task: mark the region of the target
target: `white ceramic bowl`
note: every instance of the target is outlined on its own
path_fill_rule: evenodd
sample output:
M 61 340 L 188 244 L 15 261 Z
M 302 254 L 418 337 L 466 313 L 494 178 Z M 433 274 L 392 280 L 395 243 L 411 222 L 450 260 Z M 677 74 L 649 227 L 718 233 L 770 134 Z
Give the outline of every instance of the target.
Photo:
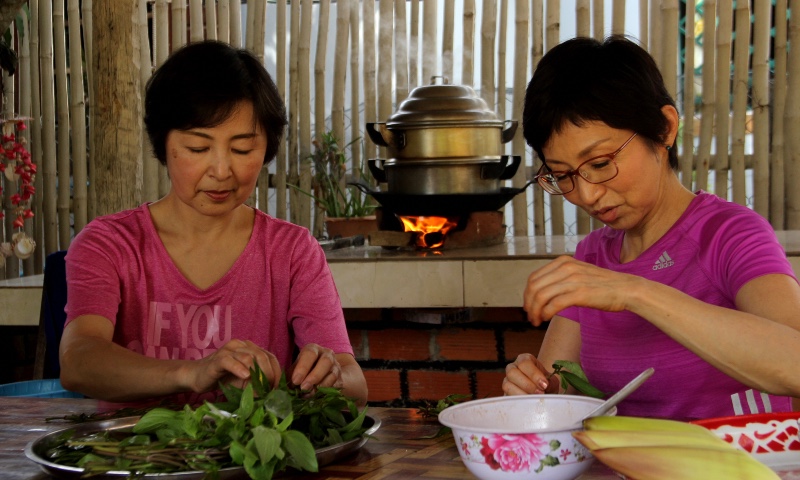
M 578 423 L 581 418 L 599 405 L 603 400 L 573 395 L 522 395 L 489 398 L 461 403 L 443 410 L 439 415 L 439 422 L 451 428 L 461 459 L 469 470 L 481 480 L 572 480 L 589 468 L 594 459 L 588 450 L 572 437 L 572 432 L 583 429 Z M 616 415 L 616 407 L 609 414 Z

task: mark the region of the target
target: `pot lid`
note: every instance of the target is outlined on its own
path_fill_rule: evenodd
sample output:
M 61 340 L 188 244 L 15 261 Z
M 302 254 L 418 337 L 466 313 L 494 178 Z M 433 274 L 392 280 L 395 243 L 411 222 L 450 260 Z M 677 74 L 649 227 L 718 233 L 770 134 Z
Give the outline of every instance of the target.
M 407 98 L 401 102 L 396 112 L 390 116 L 386 122 L 387 126 L 393 126 L 459 124 L 489 124 L 493 126 L 502 126 L 504 122 L 499 120 L 495 112 L 491 110 L 485 101 L 469 86 L 449 84 L 447 77 L 434 76 L 430 85 L 421 86 L 413 89 Z M 441 83 L 436 83 L 438 79 Z

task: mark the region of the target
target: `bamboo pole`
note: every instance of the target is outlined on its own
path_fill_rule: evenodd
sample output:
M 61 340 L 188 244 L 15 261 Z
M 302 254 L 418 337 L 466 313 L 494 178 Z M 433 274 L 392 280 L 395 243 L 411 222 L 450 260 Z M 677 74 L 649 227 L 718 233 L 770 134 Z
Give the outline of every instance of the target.
M 431 82 L 431 78 L 437 74 L 437 63 L 438 55 L 436 47 L 437 43 L 437 29 L 438 19 L 436 2 L 431 2 L 427 1 L 423 3 L 423 44 L 426 48 L 423 48 L 423 71 L 422 84 L 426 85 Z
M 717 9 L 718 27 L 718 34 L 716 38 L 716 70 L 717 74 L 715 90 L 716 94 L 716 110 L 715 114 L 716 126 L 715 136 L 716 152 L 714 165 L 715 171 L 715 194 L 723 198 L 728 198 L 729 137 L 730 125 L 730 63 L 732 48 L 731 42 L 732 32 L 732 0 L 719 0 Z
M 472 86 L 474 86 L 474 42 L 476 15 L 475 4 L 474 0 L 464 0 L 464 7 L 463 15 L 464 19 L 463 26 L 463 47 L 462 70 L 462 84 Z
M 332 129 L 336 137 L 340 142 L 344 142 L 345 136 L 344 109 L 344 105 L 346 85 L 346 75 L 349 44 L 349 18 L 350 0 L 338 0 L 337 7 L 336 39 L 335 41 L 333 82 L 331 116 Z
M 13 225 L 13 222 L 16 217 L 15 208 L 12 202 L 12 196 L 16 193 L 15 182 L 8 181 L 3 177 L 0 182 L 4 182 L 6 186 L 3 191 L 3 204 L 5 212 L 4 221 L 5 232 L 8 233 L 7 237 L 11 237 L 16 229 Z M 2 70 L 3 93 L 2 98 L 2 113 L 3 119 L 12 119 L 16 116 L 15 107 L 15 90 L 14 79 L 4 70 Z M 20 275 L 20 261 L 15 257 L 10 257 L 10 261 L 5 261 L 5 268 L 0 268 L 0 278 L 18 278 Z M 12 24 L 9 28 L 10 40 L 10 44 L 14 46 L 16 34 Z M 6 241 L 11 240 L 0 235 L 0 240 Z
M 678 94 L 678 69 L 679 53 L 678 49 L 679 45 L 679 0 L 662 0 L 661 4 L 662 8 L 658 15 L 661 19 L 662 42 L 661 52 L 662 56 L 661 67 L 665 85 L 672 99 L 676 99 Z
M 391 82 L 393 70 L 392 40 L 393 8 L 393 4 L 392 0 L 379 0 L 378 48 L 377 75 L 377 83 L 382 90 L 387 89 Z M 386 121 L 392 112 L 392 97 L 390 92 L 381 91 L 377 99 L 378 105 L 378 117 L 380 121 Z M 385 147 L 379 148 L 379 156 L 384 159 L 387 151 Z
M 377 122 L 376 67 L 376 47 L 375 40 L 376 36 L 375 25 L 375 6 L 374 2 L 369 1 L 367 2 L 362 2 L 363 20 L 363 57 L 364 67 L 363 72 L 364 106 L 364 116 L 365 122 Z M 370 140 L 365 143 L 365 158 L 376 158 L 378 150 L 377 146 Z
M 532 25 L 532 33 L 531 64 L 534 71 L 544 54 L 544 0 L 532 0 L 532 9 L 530 17 Z M 532 209 L 533 225 L 534 235 L 544 235 L 545 231 L 545 215 L 544 192 L 538 185 L 534 185 L 532 194 L 533 196 Z M 534 173 L 538 168 L 535 153 L 532 162 Z M 514 211 L 516 211 L 518 203 L 514 203 Z M 515 95 L 518 90 L 515 87 Z
M 546 47 L 548 51 L 559 43 L 560 9 L 560 0 L 547 0 L 547 8 L 545 32 L 546 32 Z M 564 212 L 564 201 L 562 196 L 550 196 L 551 222 L 552 235 L 563 235 L 565 231 Z
M 266 0 L 258 0 L 254 5 L 256 14 L 254 20 L 253 44 L 251 49 L 263 65 L 264 63 L 266 43 L 266 23 L 267 7 Z M 255 197 L 253 200 L 258 209 L 264 212 L 269 212 L 269 191 L 270 177 L 268 168 L 262 168 L 259 174 L 256 187 L 254 191 Z
M 326 94 L 325 83 L 326 85 L 325 77 L 327 54 L 327 42 L 329 30 L 330 16 L 330 0 L 321 0 L 319 4 L 316 51 L 314 71 L 315 98 L 315 137 L 320 140 L 322 134 L 326 132 L 326 119 L 325 100 Z
M 639 18 L 639 40 L 642 45 L 650 45 L 649 30 L 649 22 L 648 7 L 649 3 L 648 0 L 639 0 L 639 7 L 640 11 Z
M 186 0 L 171 0 L 172 22 L 172 51 L 176 50 L 181 46 L 187 43 L 187 9 Z
M 682 184 L 689 190 L 693 189 L 692 181 L 694 165 L 694 138 L 695 106 L 694 101 L 695 91 L 694 84 L 695 78 L 694 74 L 695 56 L 695 0 L 686 0 L 685 32 L 684 37 L 684 71 L 682 99 L 683 125 L 682 150 L 680 158 Z
M 310 54 L 311 47 L 312 13 L 312 0 L 301 0 L 300 5 L 301 9 L 300 28 L 298 42 L 298 57 L 297 76 L 300 99 L 310 99 L 312 95 L 311 89 Z M 302 191 L 311 192 L 311 166 L 308 160 L 311 154 L 311 114 L 310 101 L 300 101 L 298 114 L 299 118 L 298 144 L 299 156 L 299 187 Z M 293 206 L 299 209 L 299 221 L 301 225 L 311 228 L 311 202 L 308 196 L 302 195 Z M 336 5 L 341 9 L 341 1 Z
M 19 13 L 22 19 L 20 23 L 19 48 L 18 80 L 19 84 L 19 112 L 22 117 L 32 119 L 32 105 L 34 93 L 38 98 L 38 90 L 34 91 L 33 84 L 31 80 L 32 72 L 30 49 L 31 40 L 29 18 L 24 9 Z M 37 253 L 22 261 L 22 273 L 26 276 L 41 272 L 36 269 L 36 258 L 41 256 L 41 249 Z M 19 135 L 27 145 L 28 150 L 31 151 L 31 138 L 33 122 L 26 122 L 28 129 L 19 133 Z M 36 222 L 35 218 L 25 222 L 24 232 L 36 241 Z M 33 200 L 30 207 L 36 216 L 36 209 Z
M 286 102 L 286 40 L 287 36 L 286 17 L 286 0 L 277 0 L 276 5 L 276 86 L 285 104 Z M 276 156 L 274 180 L 276 208 L 275 217 L 282 219 L 287 219 L 287 142 L 284 135 L 284 140 L 280 142 L 279 148 Z
M 775 0 L 775 16 L 774 23 L 775 27 L 773 51 L 774 65 L 772 104 L 772 131 L 770 165 L 770 222 L 777 231 L 785 228 L 786 222 L 785 202 L 786 180 L 785 163 L 784 118 L 787 90 L 787 81 L 786 77 L 787 69 L 787 0 Z
M 659 68 L 663 68 L 663 57 L 662 50 L 663 44 L 662 37 L 663 33 L 661 13 L 661 0 L 650 0 L 649 14 L 649 37 L 648 50 L 655 60 Z
M 591 23 L 590 0 L 577 0 L 576 9 L 577 35 L 585 37 L 591 36 Z M 591 230 L 591 217 L 582 209 L 578 208 L 576 211 L 576 232 L 579 234 L 588 234 Z
M 189 0 L 190 4 L 189 12 L 190 18 L 190 22 L 189 26 L 190 30 L 190 38 L 192 42 L 201 41 L 204 39 L 203 3 L 203 0 Z
M 346 87 L 346 78 L 349 43 L 350 0 L 337 0 L 337 20 L 335 45 L 331 117 L 332 129 L 341 146 L 345 145 L 345 124 L 344 111 Z M 339 184 L 342 190 L 346 189 L 344 177 Z M 340 205 L 344 206 L 344 201 L 340 201 Z
M 248 8 L 246 9 L 244 39 L 244 44 L 246 49 L 253 51 L 255 26 L 254 25 L 254 20 L 257 14 L 258 6 L 254 1 L 248 4 Z
M 288 147 L 288 172 L 287 183 L 299 186 L 299 159 L 298 130 L 299 120 L 298 116 L 300 101 L 299 97 L 300 93 L 298 86 L 298 67 L 300 27 L 300 2 L 294 0 L 290 5 L 289 70 L 289 96 L 288 100 L 289 124 L 287 129 Z M 290 222 L 300 224 L 301 214 L 299 204 L 301 194 L 291 188 L 289 192 L 290 212 Z
M 612 0 L 612 17 L 611 34 L 625 34 L 625 0 Z
M 593 0 L 593 7 L 592 11 L 593 15 L 593 35 L 596 40 L 602 41 L 605 36 L 604 0 Z
M 32 256 L 34 264 L 33 269 L 34 273 L 42 273 L 44 261 L 43 251 L 45 243 L 44 228 L 43 196 L 44 192 L 42 170 L 42 138 L 41 103 L 39 49 L 40 42 L 39 38 L 39 0 L 28 0 L 28 21 L 24 24 L 30 31 L 26 36 L 29 40 L 29 46 L 30 82 L 26 82 L 31 86 L 31 111 L 30 132 L 32 160 L 40 170 L 34 181 L 34 186 L 39 193 L 33 196 L 33 210 L 35 215 L 31 222 L 33 226 L 33 237 L 39 248 L 38 254 Z
M 235 47 L 240 48 L 242 44 L 241 9 L 241 2 L 238 0 L 231 0 L 230 4 L 230 15 L 229 19 L 230 33 L 230 44 Z
M 419 74 L 419 46 L 420 24 L 420 15 L 419 0 L 411 0 L 410 17 L 409 53 L 409 91 L 420 85 Z
M 497 87 L 497 99 L 495 103 L 498 117 L 502 119 L 506 119 L 506 98 L 507 90 L 506 86 L 507 80 L 506 81 L 507 71 L 506 66 L 507 44 L 508 0 L 500 0 L 500 13 L 498 38 Z
M 73 211 L 74 233 L 78 234 L 88 222 L 87 167 L 86 140 L 86 117 L 85 94 L 80 32 L 80 0 L 69 0 L 68 5 L 69 39 L 69 59 L 70 71 L 69 75 L 71 134 L 71 148 L 73 184 Z
M 350 33 L 350 82 L 351 90 L 350 97 L 351 101 L 350 110 L 350 136 L 352 140 L 351 153 L 351 165 L 355 180 L 361 180 L 362 164 L 362 147 L 363 142 L 360 112 L 360 91 L 358 79 L 360 79 L 360 29 L 361 19 L 357 1 L 350 5 L 349 29 Z M 357 190 L 353 189 L 353 194 L 361 203 L 364 194 Z
M 217 39 L 223 42 L 230 43 L 231 20 L 230 15 L 231 11 L 230 0 L 217 0 L 218 20 L 218 34 Z M 232 0 L 235 2 L 239 0 Z
M 496 0 L 483 0 L 483 9 L 481 23 L 481 82 L 480 95 L 491 109 L 495 109 L 495 78 L 494 76 L 495 70 L 494 59 L 497 25 L 497 9 Z
M 448 79 L 451 83 L 455 83 L 455 79 L 453 75 L 454 42 L 455 4 L 455 0 L 445 0 L 444 4 L 442 46 L 442 75 Z
M 787 229 L 800 229 L 800 189 L 796 187 L 800 178 L 800 49 L 790 49 L 787 64 L 787 94 L 784 121 L 786 176 L 787 187 L 786 224 Z M 800 19 L 798 15 L 792 15 L 789 21 L 788 34 L 788 45 L 800 45 Z M 800 12 L 800 0 L 790 0 L 789 4 L 791 12 Z
M 360 70 L 360 27 L 361 20 L 358 2 L 351 4 L 349 24 L 350 36 L 350 80 L 351 92 L 350 97 L 351 101 L 350 112 L 351 132 L 350 136 L 354 141 L 362 137 L 362 131 L 360 113 L 360 92 L 358 79 L 361 79 Z M 361 171 L 362 161 L 360 143 L 356 141 L 351 149 L 352 168 L 354 173 Z M 357 193 L 360 198 L 361 193 Z
M 591 5 L 590 0 L 577 0 L 576 5 L 576 32 L 578 37 L 591 37 Z
M 528 2 L 517 1 L 515 5 L 514 19 L 515 23 L 514 55 L 516 59 L 513 82 L 512 117 L 521 121 L 524 104 L 525 88 L 529 79 L 527 74 L 528 68 L 529 23 L 530 13 Z M 520 195 L 515 196 L 512 201 L 512 209 L 514 234 L 518 236 L 528 236 L 527 191 Z M 513 187 L 522 188 L 526 182 L 526 167 L 528 161 L 524 161 L 512 179 Z M 521 132 L 517 132 L 512 142 L 513 152 L 519 152 L 525 160 L 526 147 L 524 138 Z
M 69 108 L 69 98 L 66 69 L 66 33 L 64 0 L 55 0 L 53 4 L 53 26 L 56 112 L 57 124 L 66 126 L 70 125 Z M 70 201 L 70 135 L 69 128 L 57 128 L 56 163 L 58 184 L 57 189 L 57 204 L 59 245 L 61 249 L 68 248 L 71 240 L 70 218 L 71 214 Z
M 731 152 L 730 171 L 732 182 L 732 195 L 733 201 L 742 205 L 746 205 L 745 186 L 745 168 L 744 163 L 747 107 L 749 88 L 749 79 L 750 15 L 749 2 L 737 1 L 735 9 L 736 39 L 734 47 L 734 65 L 733 108 L 731 128 Z
M 205 5 L 205 22 L 206 26 L 205 31 L 206 35 L 206 39 L 213 40 L 218 40 L 217 28 L 216 0 L 206 0 Z
M 395 27 L 395 79 L 396 103 L 398 104 L 408 97 L 409 89 L 409 83 L 408 78 L 409 74 L 408 63 L 408 47 L 407 49 L 408 37 L 406 27 L 406 0 L 395 1 L 395 19 L 394 23 Z
M 752 80 L 753 137 L 753 154 L 755 161 L 753 168 L 753 209 L 764 217 L 769 219 L 769 133 L 770 94 L 769 89 L 769 60 L 771 13 L 770 4 L 764 1 L 754 3 L 754 27 L 753 34 L 754 40 L 752 56 Z
M 84 58 L 86 66 L 86 74 L 88 85 L 88 107 L 91 109 L 95 97 L 94 92 L 94 87 L 92 81 L 94 76 L 93 69 L 93 45 L 92 34 L 93 30 L 92 13 L 93 5 L 91 0 L 83 0 L 81 6 L 82 14 L 81 18 L 83 26 L 82 31 Z M 97 195 L 95 182 L 91 181 L 88 186 L 88 209 L 87 213 L 89 221 L 96 217 L 97 213 Z M 93 155 L 89 155 L 88 160 L 88 168 L 90 177 L 94 176 L 96 160 Z M 91 134 L 93 126 L 93 119 L 91 115 L 88 120 L 88 133 Z
M 59 250 L 58 218 L 57 205 L 57 176 L 55 114 L 54 69 L 53 62 L 53 8 L 51 0 L 44 0 L 41 4 L 39 21 L 40 41 L 41 41 L 39 53 L 42 106 L 42 154 L 43 158 L 39 174 L 43 177 L 43 189 L 40 193 L 43 197 L 44 235 L 45 243 L 45 256 Z
M 156 0 L 155 8 L 156 22 L 155 43 L 156 47 L 155 62 L 157 67 L 163 64 L 169 56 L 170 50 L 169 46 L 170 42 L 170 21 L 169 17 L 170 11 L 170 6 L 167 0 Z M 157 168 L 158 172 L 158 191 L 157 196 L 162 197 L 167 194 L 170 188 L 170 181 L 167 172 L 166 167 L 159 163 Z
M 697 160 L 695 168 L 696 179 L 695 190 L 710 191 L 709 174 L 711 156 L 711 148 L 713 140 L 714 116 L 716 109 L 715 77 L 716 31 L 716 0 L 704 0 L 703 25 L 703 40 L 702 93 L 700 128 L 700 137 L 697 152 Z
M 142 197 L 143 201 L 154 201 L 158 199 L 158 189 L 159 165 L 158 161 L 153 153 L 146 130 L 143 127 L 142 132 L 143 159 L 142 170 Z M 138 0 L 139 23 L 138 28 L 139 32 L 140 48 L 140 75 L 142 91 L 141 90 L 142 99 L 145 99 L 145 89 L 146 83 L 152 75 L 153 67 L 153 63 L 151 59 L 151 53 L 148 35 L 149 29 L 147 15 L 147 2 L 144 0 Z

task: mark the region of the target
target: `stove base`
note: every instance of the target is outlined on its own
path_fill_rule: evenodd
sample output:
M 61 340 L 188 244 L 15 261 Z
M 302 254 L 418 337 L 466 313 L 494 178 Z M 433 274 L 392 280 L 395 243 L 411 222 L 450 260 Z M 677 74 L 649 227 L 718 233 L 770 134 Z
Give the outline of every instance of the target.
M 446 234 L 443 245 L 432 250 L 448 250 L 468 248 L 479 248 L 503 243 L 506 235 L 506 227 L 503 223 L 503 211 L 482 211 L 469 213 L 465 219 L 459 219 L 458 226 Z M 373 246 L 381 246 L 387 248 L 404 248 L 417 249 L 415 242 L 418 232 L 404 232 L 401 222 L 392 214 L 387 214 L 379 208 L 376 214 L 379 226 L 379 230 L 369 235 L 369 244 Z

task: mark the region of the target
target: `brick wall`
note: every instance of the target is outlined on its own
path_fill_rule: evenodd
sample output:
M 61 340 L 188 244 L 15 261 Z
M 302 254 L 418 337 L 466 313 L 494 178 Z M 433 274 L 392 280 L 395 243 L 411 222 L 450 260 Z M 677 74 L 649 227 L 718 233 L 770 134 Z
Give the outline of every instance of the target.
M 504 308 L 467 309 L 346 309 L 345 313 L 351 342 L 357 359 L 365 374 L 369 389 L 369 401 L 371 405 L 416 407 L 427 401 L 435 401 L 452 394 L 466 394 L 476 398 L 502 395 L 501 385 L 506 365 L 522 352 L 537 353 L 546 330 L 529 325 L 522 309 Z

